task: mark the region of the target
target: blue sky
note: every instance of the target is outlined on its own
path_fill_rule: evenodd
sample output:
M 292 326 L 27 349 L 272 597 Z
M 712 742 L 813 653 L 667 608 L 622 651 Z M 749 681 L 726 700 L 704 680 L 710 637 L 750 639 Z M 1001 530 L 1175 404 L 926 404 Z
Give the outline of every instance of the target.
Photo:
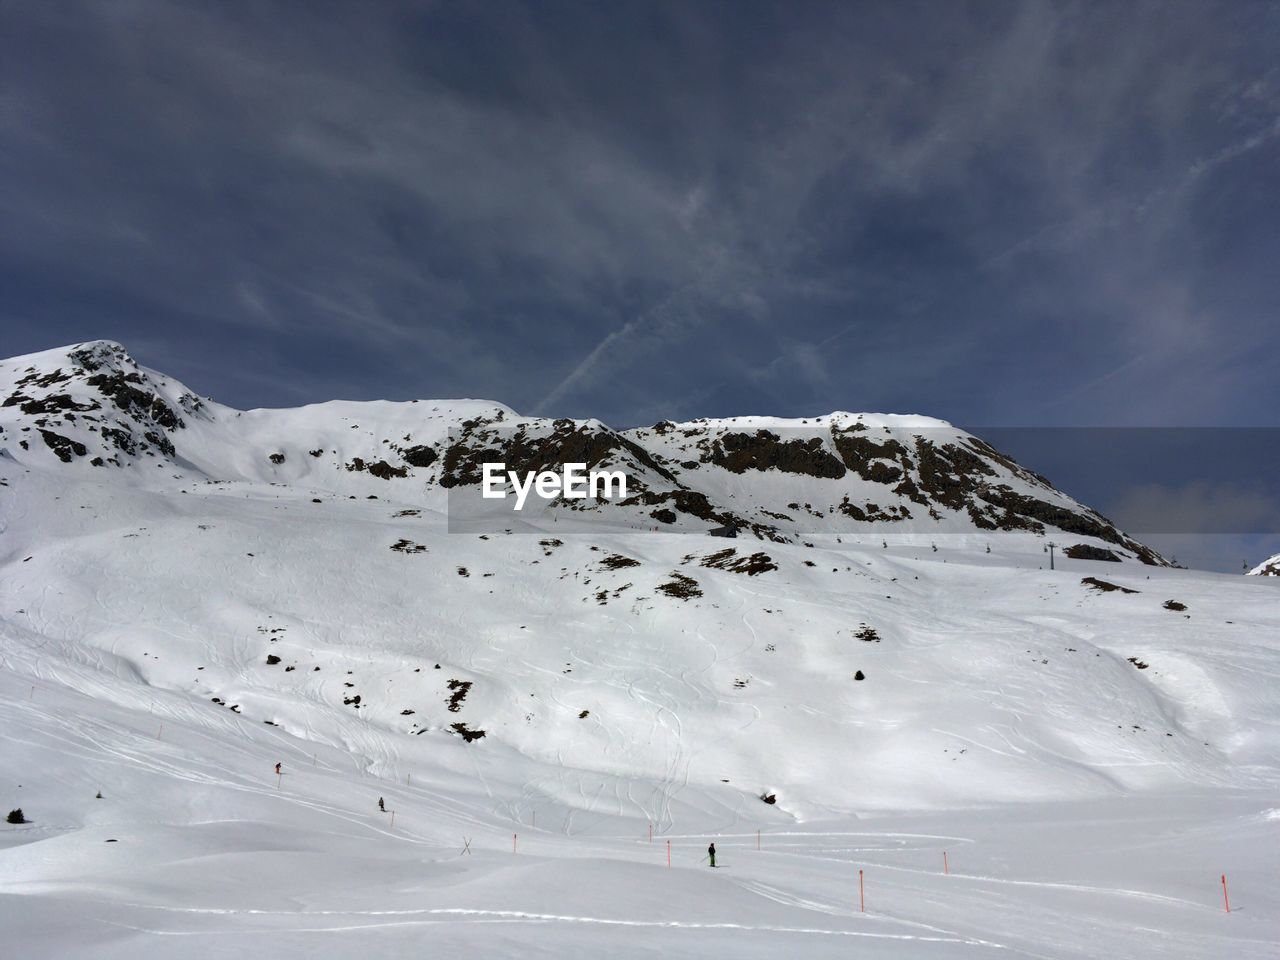
M 801 416 L 836 409 L 926 413 L 969 426 L 1278 426 L 1280 334 L 1280 6 L 1264 3 L 586 3 L 134 3 L 0 3 L 0 351 L 9 355 L 105 336 L 218 400 L 242 407 L 342 398 L 485 397 L 533 414 L 597 417 L 615 425 L 751 413 Z

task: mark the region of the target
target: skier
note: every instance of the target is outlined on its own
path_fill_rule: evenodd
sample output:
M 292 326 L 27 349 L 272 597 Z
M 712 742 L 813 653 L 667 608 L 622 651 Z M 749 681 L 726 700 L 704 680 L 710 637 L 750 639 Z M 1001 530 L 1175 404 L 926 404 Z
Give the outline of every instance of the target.
M 276 762 L 274 769 L 276 774 L 279 775 L 282 773 L 282 765 L 280 762 Z
M 714 843 L 713 841 L 709 846 L 708 853 L 711 868 L 716 867 L 716 851 Z
M 384 798 L 380 797 L 378 801 L 378 807 L 381 812 L 385 812 Z

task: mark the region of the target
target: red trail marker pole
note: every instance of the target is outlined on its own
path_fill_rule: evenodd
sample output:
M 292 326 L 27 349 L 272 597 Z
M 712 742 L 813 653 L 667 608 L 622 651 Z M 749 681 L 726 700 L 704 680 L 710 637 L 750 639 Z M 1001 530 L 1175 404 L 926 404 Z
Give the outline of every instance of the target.
M 944 870 L 944 874 L 949 874 L 949 869 L 947 853 L 946 851 L 943 851 Z
M 859 882 L 860 904 L 860 910 L 865 913 L 865 904 L 863 870 L 859 868 Z
M 1225 912 L 1230 913 L 1230 907 L 1229 902 L 1227 881 L 1224 873 L 1221 877 L 1221 881 L 1223 889 Z

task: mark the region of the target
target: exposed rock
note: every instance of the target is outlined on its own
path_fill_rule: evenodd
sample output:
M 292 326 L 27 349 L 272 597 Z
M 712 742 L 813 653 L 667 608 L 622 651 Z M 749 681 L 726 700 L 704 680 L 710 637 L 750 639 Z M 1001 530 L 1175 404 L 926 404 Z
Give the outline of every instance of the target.
M 424 445 L 418 445 L 404 449 L 401 453 L 402 458 L 409 466 L 427 468 L 437 461 L 439 455 L 432 447 Z
M 479 484 L 482 478 L 481 465 L 487 462 L 503 462 L 507 469 L 522 474 L 562 470 L 564 463 L 584 463 L 588 471 L 606 467 L 617 469 L 629 460 L 652 471 L 658 476 L 672 483 L 677 483 L 675 476 L 639 445 L 611 430 L 565 419 L 553 421 L 551 432 L 537 437 L 526 424 L 510 432 L 493 429 L 494 422 L 478 418 L 464 422 L 461 436 L 445 450 L 440 484 L 446 488 L 467 484 Z
M 658 591 L 668 596 L 684 600 L 692 599 L 703 595 L 703 592 L 695 579 L 673 571 L 671 575 L 672 580 L 657 587 Z
M 38 430 L 45 443 L 62 462 L 70 463 L 73 457 L 84 457 L 87 453 L 87 449 L 83 443 L 44 429 Z
M 408 474 L 407 468 L 401 467 L 394 467 L 384 460 L 368 463 L 359 457 L 354 457 L 351 462 L 346 465 L 347 470 L 353 472 L 365 471 L 379 479 L 390 480 L 394 478 L 405 478 Z
M 1121 562 L 1121 558 L 1112 551 L 1086 544 L 1076 544 L 1065 548 L 1064 553 L 1067 557 L 1074 559 L 1115 562 Z
M 1082 579 L 1081 583 L 1100 592 L 1114 592 L 1118 591 L 1127 594 L 1134 594 L 1139 592 L 1139 591 L 1125 587 L 1090 576 Z
M 610 554 L 600 561 L 601 565 L 607 569 L 614 570 L 632 567 L 639 566 L 640 562 L 629 557 L 618 554 Z
M 467 727 L 466 723 L 462 722 L 452 723 L 450 728 L 465 741 L 469 743 L 486 736 L 486 731 L 482 730 L 472 730 Z
M 448 689 L 453 692 L 446 702 L 448 711 L 458 713 L 469 691 L 473 684 L 472 681 L 465 681 L 454 679 L 450 679 L 447 684 Z
M 739 475 L 749 470 L 763 470 L 776 469 L 782 472 L 834 479 L 845 476 L 845 468 L 835 456 L 825 448 L 820 438 L 782 440 L 778 435 L 767 430 L 758 430 L 754 435 L 742 433 L 727 433 L 712 445 L 711 462 Z
M 77 403 L 68 393 L 48 395 L 39 399 L 32 399 L 20 394 L 14 394 L 4 400 L 3 407 L 18 405 L 22 412 L 31 415 L 54 415 L 68 411 L 85 412 L 96 410 L 101 408 L 97 402 Z
M 891 439 L 882 443 L 877 443 L 869 438 L 860 435 L 859 431 L 866 431 L 865 425 L 855 424 L 852 429 L 842 431 L 833 429 L 833 439 L 837 450 L 846 467 L 855 472 L 864 479 L 883 484 L 893 483 L 903 477 L 906 468 L 902 464 L 909 464 L 906 448 L 896 440 Z
M 746 557 L 738 556 L 735 548 L 729 548 L 705 557 L 700 561 L 702 566 L 755 576 L 778 568 L 769 556 L 761 551 Z
M 126 374 L 118 371 L 113 373 L 99 373 L 87 379 L 86 383 L 97 388 L 101 394 L 122 411 L 136 418 L 150 420 L 166 429 L 182 428 L 184 423 L 162 398 L 155 394 L 140 388 L 136 384 L 142 381 L 141 375 L 136 373 Z

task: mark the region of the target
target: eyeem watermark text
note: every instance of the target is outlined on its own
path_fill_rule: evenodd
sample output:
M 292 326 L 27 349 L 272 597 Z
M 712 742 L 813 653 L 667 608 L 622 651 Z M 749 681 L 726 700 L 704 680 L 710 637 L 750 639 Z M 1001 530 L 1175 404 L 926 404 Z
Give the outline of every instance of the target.
M 521 511 L 531 490 L 544 500 L 550 500 L 558 497 L 566 499 L 613 498 L 623 499 L 627 498 L 627 477 L 623 471 L 587 470 L 586 463 L 564 463 L 562 473 L 551 471 L 527 471 L 522 478 L 517 471 L 507 471 L 505 463 L 482 463 L 482 496 L 486 499 L 505 499 L 508 494 L 506 487 L 508 482 L 514 491 L 516 500 L 514 510 Z

